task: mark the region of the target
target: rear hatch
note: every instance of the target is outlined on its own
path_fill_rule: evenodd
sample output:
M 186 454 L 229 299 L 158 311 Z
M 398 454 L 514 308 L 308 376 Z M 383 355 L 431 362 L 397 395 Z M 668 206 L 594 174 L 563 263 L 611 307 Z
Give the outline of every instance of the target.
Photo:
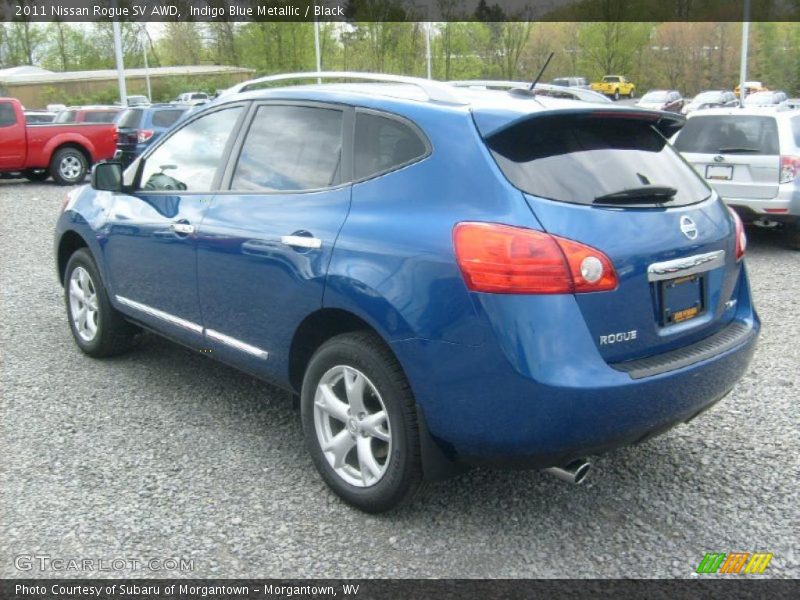
M 144 109 L 131 108 L 124 111 L 117 120 L 118 137 L 117 146 L 120 150 L 129 151 L 135 150 L 138 140 L 138 134 L 144 113 Z
M 725 114 L 721 115 L 703 115 L 690 118 L 675 140 L 675 147 L 690 162 L 697 172 L 711 184 L 724 199 L 773 199 L 779 191 L 780 157 L 778 132 L 776 120 L 773 116 Z
M 670 135 L 680 126 L 681 118 L 650 111 L 629 111 L 589 109 L 562 114 L 546 113 L 519 119 L 487 136 L 485 140 L 505 177 L 523 192 L 523 196 L 546 232 L 590 245 L 604 253 L 613 263 L 620 285 L 612 291 L 576 294 L 576 299 L 601 355 L 610 363 L 653 355 L 690 344 L 716 332 L 731 320 L 735 311 L 730 303 L 740 268 L 735 256 L 734 223 L 723 203 L 668 143 L 662 132 Z

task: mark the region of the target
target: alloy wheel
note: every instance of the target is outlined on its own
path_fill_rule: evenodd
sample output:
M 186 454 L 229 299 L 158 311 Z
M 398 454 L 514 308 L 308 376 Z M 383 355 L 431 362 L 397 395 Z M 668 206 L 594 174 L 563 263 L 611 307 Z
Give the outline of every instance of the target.
M 378 483 L 386 472 L 390 460 L 392 447 L 390 422 L 385 405 L 375 385 L 361 372 L 349 366 L 339 365 L 328 370 L 321 378 L 316 388 L 314 400 L 314 423 L 318 441 L 324 456 L 335 473 L 349 484 L 358 487 L 370 487 Z
M 72 271 L 69 283 L 70 312 L 75 330 L 84 342 L 91 342 L 97 334 L 99 319 L 98 298 L 96 288 L 88 272 L 83 267 L 79 266 Z

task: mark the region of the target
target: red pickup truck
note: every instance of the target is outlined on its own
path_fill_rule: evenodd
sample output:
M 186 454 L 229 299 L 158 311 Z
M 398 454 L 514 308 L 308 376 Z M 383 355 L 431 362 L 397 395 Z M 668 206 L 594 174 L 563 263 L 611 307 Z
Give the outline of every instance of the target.
M 70 185 L 82 182 L 91 165 L 101 160 L 112 159 L 116 149 L 116 128 L 114 124 L 55 124 L 27 125 L 22 106 L 18 100 L 11 98 L 0 98 L 0 174 L 19 173 L 31 181 L 43 181 L 50 176 L 60 185 Z

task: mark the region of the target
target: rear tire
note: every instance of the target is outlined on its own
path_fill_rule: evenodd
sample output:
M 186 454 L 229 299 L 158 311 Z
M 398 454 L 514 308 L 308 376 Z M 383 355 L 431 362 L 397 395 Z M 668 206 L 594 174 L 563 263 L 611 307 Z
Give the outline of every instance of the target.
M 634 99 L 636 97 L 635 94 L 635 90 L 633 89 L 632 88 L 629 94 L 629 98 L 632 99 Z
M 614 91 L 613 97 L 614 101 L 618 101 L 620 98 L 620 94 L 618 89 Z
M 378 336 L 367 331 L 338 335 L 324 343 L 311 358 L 302 383 L 301 415 L 306 446 L 316 467 L 326 484 L 346 502 L 366 512 L 378 513 L 390 510 L 410 499 L 418 489 L 422 481 L 421 453 L 415 401 L 403 371 L 393 354 Z
M 64 295 L 69 325 L 76 343 L 81 350 L 88 355 L 97 358 L 113 356 L 123 353 L 131 347 L 138 328 L 131 324 L 111 305 L 93 258 L 85 247 L 74 252 L 67 263 L 64 280 Z
M 48 171 L 44 169 L 30 169 L 23 172 L 23 176 L 27 179 L 32 182 L 43 182 L 47 180 L 50 175 Z
M 75 148 L 68 147 L 58 150 L 54 155 L 51 161 L 50 172 L 55 182 L 60 185 L 74 185 L 82 182 L 85 178 L 88 171 L 88 161 L 82 152 Z

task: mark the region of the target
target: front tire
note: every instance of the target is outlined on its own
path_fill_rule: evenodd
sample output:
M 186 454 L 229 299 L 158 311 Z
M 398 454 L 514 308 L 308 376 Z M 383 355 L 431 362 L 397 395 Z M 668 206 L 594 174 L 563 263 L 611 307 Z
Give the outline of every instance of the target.
M 620 98 L 620 94 L 618 89 L 614 91 L 613 97 L 614 101 L 618 101 Z
M 633 99 L 636 97 L 634 88 L 633 90 L 632 88 L 629 94 L 629 98 L 631 99 Z
M 55 182 L 60 185 L 74 185 L 82 182 L 85 178 L 88 171 L 88 162 L 83 153 L 75 148 L 62 148 L 55 153 L 51 161 L 50 172 Z
M 64 280 L 64 294 L 68 320 L 75 342 L 82 351 L 88 355 L 97 358 L 113 356 L 123 353 L 131 347 L 137 328 L 126 320 L 121 314 L 112 307 L 92 256 L 87 249 L 83 248 L 73 253 L 67 264 Z
M 364 331 L 337 336 L 323 344 L 312 357 L 303 380 L 301 399 L 301 415 L 306 446 L 317 469 L 328 486 L 346 502 L 366 512 L 379 513 L 392 509 L 411 498 L 419 487 L 422 480 L 419 433 L 413 395 L 400 365 L 384 342 L 373 333 Z

